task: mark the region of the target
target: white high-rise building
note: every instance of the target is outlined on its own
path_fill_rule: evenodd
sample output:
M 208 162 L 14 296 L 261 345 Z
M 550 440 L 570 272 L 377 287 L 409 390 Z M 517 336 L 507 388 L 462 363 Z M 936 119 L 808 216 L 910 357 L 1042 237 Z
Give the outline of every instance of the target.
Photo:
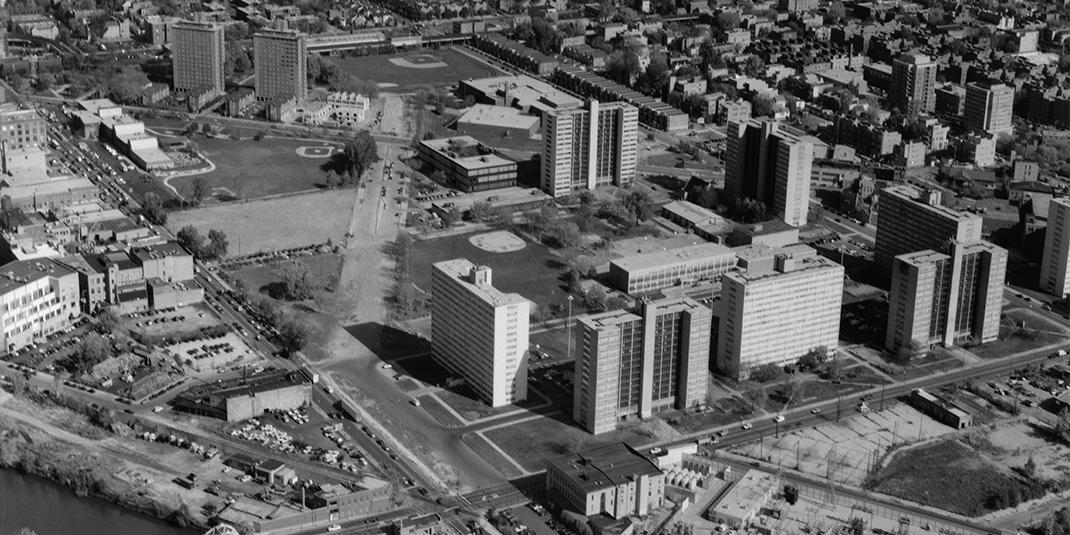
M 1046 229 L 1040 276 L 1040 288 L 1059 297 L 1064 297 L 1070 293 L 1070 198 L 1053 198 L 1049 203 L 1049 215 Z
M 781 217 L 784 222 L 797 227 L 806 225 L 809 205 L 810 185 L 814 155 L 814 139 L 801 131 L 774 121 L 751 120 L 729 124 L 726 157 L 725 197 L 728 203 L 747 198 L 764 203 L 771 213 Z
M 527 394 L 527 370 L 528 362 L 530 301 L 518 294 L 501 292 L 492 286 L 491 268 L 478 266 L 465 259 L 455 259 L 432 264 L 432 298 L 431 302 L 433 355 L 436 361 L 450 371 L 464 378 L 475 393 L 493 407 L 497 407 L 523 401 Z
M 942 250 L 951 241 L 969 243 L 981 240 L 982 218 L 978 215 L 959 211 L 943 206 L 939 190 L 921 189 L 905 183 L 880 189 L 878 204 L 878 220 L 875 241 L 875 260 L 877 265 L 887 270 L 891 269 L 893 259 L 900 255 L 929 249 Z
M 542 117 L 543 150 L 541 187 L 547 193 L 556 197 L 566 196 L 576 190 L 591 189 L 604 185 L 626 186 L 635 179 L 638 150 L 638 109 L 630 104 L 619 102 L 602 103 L 591 99 L 585 107 L 571 107 L 548 110 Z
M 1004 133 L 1013 135 L 1013 110 L 1015 93 L 1013 88 L 1004 84 L 982 84 L 974 82 L 967 84 L 964 108 L 964 121 L 967 128 L 973 131 L 980 131 L 996 134 Z
M 729 376 L 740 380 L 748 377 L 755 368 L 769 364 L 781 366 L 793 363 L 812 350 L 822 348 L 830 355 L 837 351 L 844 275 L 843 266 L 816 254 L 816 250 L 804 245 L 795 245 L 777 249 L 761 246 L 753 246 L 739 251 L 741 271 L 725 274 L 722 280 L 722 297 L 715 312 L 719 319 L 716 364 L 719 370 Z
M 688 297 L 643 302 L 642 308 L 635 313 L 621 310 L 580 317 L 577 344 L 580 351 L 575 364 L 573 418 L 582 427 L 595 434 L 614 430 L 620 420 L 647 417 L 664 410 L 683 409 L 705 403 L 708 379 L 711 325 L 710 308 Z
M 898 107 L 902 113 L 932 112 L 935 108 L 935 93 L 938 64 L 927 55 L 915 54 L 905 54 L 893 61 L 891 85 L 888 96 L 889 103 L 894 107 Z
M 952 242 L 941 251 L 926 250 L 900 255 L 894 259 L 885 344 L 886 348 L 904 355 L 912 355 L 926 351 L 935 345 L 950 346 L 964 339 L 972 339 L 981 343 L 994 340 L 998 337 L 1007 259 L 1007 250 L 984 241 L 970 243 Z

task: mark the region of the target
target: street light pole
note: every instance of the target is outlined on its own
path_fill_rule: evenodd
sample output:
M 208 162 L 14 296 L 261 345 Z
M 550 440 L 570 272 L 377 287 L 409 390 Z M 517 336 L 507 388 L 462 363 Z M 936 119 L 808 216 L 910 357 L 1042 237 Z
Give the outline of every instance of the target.
M 568 308 L 566 328 L 567 346 L 567 359 L 570 360 L 572 359 L 572 346 L 571 323 L 573 296 L 570 294 L 567 299 L 568 301 Z

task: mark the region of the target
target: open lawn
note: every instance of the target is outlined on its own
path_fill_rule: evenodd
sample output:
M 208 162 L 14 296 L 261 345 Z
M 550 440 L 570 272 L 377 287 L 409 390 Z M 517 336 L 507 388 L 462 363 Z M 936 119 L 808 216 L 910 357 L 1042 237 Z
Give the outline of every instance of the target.
M 967 516 L 975 516 L 1012 505 L 1010 495 L 1015 495 L 1019 498 L 1029 499 L 1044 494 L 1043 487 L 1027 481 L 992 462 L 974 448 L 955 440 L 943 440 L 938 442 L 903 451 L 895 455 L 885 468 L 865 484 L 869 489 Z
M 513 425 L 492 429 L 484 434 L 529 471 L 538 471 L 546 468 L 547 461 L 580 450 L 613 443 L 625 442 L 636 447 L 652 441 L 655 436 L 639 425 L 631 426 L 595 436 L 572 425 L 569 417 L 559 413 L 551 417 L 543 417 L 525 420 Z
M 222 229 L 229 238 L 229 255 L 246 255 L 261 251 L 266 252 L 334 241 L 341 242 L 347 232 L 356 190 L 340 190 L 241 203 L 230 203 L 192 210 L 170 213 L 168 228 L 175 232 L 187 225 L 193 226 L 205 234 L 211 229 Z
M 241 281 L 244 287 L 251 291 L 257 291 L 277 299 L 282 298 L 284 291 L 284 284 L 280 272 L 287 264 L 298 263 L 307 268 L 317 291 L 333 291 L 337 286 L 342 266 L 342 256 L 332 254 L 309 257 L 302 257 L 271 264 L 256 265 L 231 272 L 232 276 L 237 280 Z
M 297 151 L 301 147 L 329 147 L 333 145 L 323 141 L 307 141 L 267 137 L 259 141 L 238 141 L 227 139 L 196 137 L 194 141 L 200 153 L 217 167 L 208 173 L 171 179 L 169 183 L 185 196 L 192 191 L 193 180 L 200 178 L 207 182 L 211 190 L 211 196 L 223 199 L 231 198 L 248 199 L 315 189 L 324 185 L 325 173 L 320 167 L 330 159 L 300 156 Z
M 384 91 L 395 91 L 409 90 L 421 86 L 452 85 L 463 79 L 502 75 L 502 73 L 455 50 L 447 48 L 441 50 L 391 55 L 378 55 L 343 58 L 337 60 L 339 67 L 361 79 L 377 82 Z M 390 61 L 397 58 L 406 59 L 410 62 L 402 61 L 400 65 Z M 408 67 L 406 63 L 417 66 L 426 65 L 422 68 Z M 440 62 L 446 65 L 439 66 Z
M 472 234 L 466 234 L 416 242 L 412 252 L 413 282 L 422 290 L 431 292 L 431 263 L 458 258 L 466 258 L 476 264 L 492 267 L 494 286 L 499 290 L 518 293 L 540 305 L 555 305 L 563 310 L 567 307 L 567 290 L 564 283 L 560 278 L 564 271 L 563 261 L 544 245 L 527 242 L 525 247 L 519 251 L 500 253 L 488 252 L 473 245 L 468 241 Z M 583 312 L 581 300 L 577 299 L 573 304 L 573 315 Z
M 998 340 L 985 344 L 969 348 L 970 352 L 983 359 L 1001 358 L 1023 352 L 1054 343 L 1067 340 L 1068 336 L 1063 332 L 1062 327 L 1042 317 L 1019 310 L 1013 310 L 1006 313 L 1006 317 L 1001 322 Z

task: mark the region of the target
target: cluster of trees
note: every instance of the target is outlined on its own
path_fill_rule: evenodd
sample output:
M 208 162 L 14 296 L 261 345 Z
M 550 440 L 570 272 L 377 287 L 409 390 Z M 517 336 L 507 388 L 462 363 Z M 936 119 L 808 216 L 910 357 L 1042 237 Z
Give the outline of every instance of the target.
M 754 199 L 746 198 L 738 198 L 731 210 L 731 218 L 746 224 L 760 222 L 767 220 L 767 206 L 762 202 Z
M 514 223 L 513 218 L 513 212 L 507 206 L 496 207 L 487 201 L 476 201 L 470 208 L 467 213 L 468 219 L 475 222 L 487 223 L 493 227 L 499 229 L 507 229 L 512 227 Z
M 401 232 L 393 243 L 388 247 L 386 252 L 394 260 L 394 286 L 392 300 L 395 308 L 394 312 L 397 317 L 405 318 L 417 315 L 425 308 L 425 301 L 420 298 L 413 283 L 413 279 L 411 262 L 412 250 L 414 245 L 412 237 L 405 232 Z
M 176 236 L 176 241 L 188 250 L 198 259 L 219 259 L 226 255 L 229 245 L 227 237 L 223 231 L 215 229 L 208 230 L 207 240 L 202 237 L 197 229 L 191 225 L 187 225 L 180 230 Z
M 352 182 L 359 182 L 365 172 L 376 162 L 380 159 L 375 138 L 366 130 L 361 130 L 346 142 L 343 150 L 339 155 L 343 172 L 348 177 L 348 181 L 343 177 L 343 185 Z
M 166 224 L 167 220 L 167 212 L 164 207 L 162 199 L 155 193 L 150 192 L 145 195 L 141 202 L 141 212 L 144 217 L 153 224 L 162 225 Z
M 307 266 L 301 263 L 295 261 L 284 265 L 279 269 L 279 274 L 282 280 L 283 297 L 288 300 L 297 301 L 305 300 L 311 298 L 315 289 L 315 284 L 310 271 Z
M 317 54 L 310 54 L 307 66 L 307 76 L 311 81 L 328 86 L 333 91 L 357 92 L 369 97 L 375 97 L 378 93 L 378 87 L 375 81 L 360 79 L 341 67 L 333 59 Z
M 70 373 L 77 375 L 88 373 L 93 367 L 114 355 L 114 351 L 105 338 L 97 333 L 89 333 L 77 345 L 71 354 L 57 363 L 63 369 Z
M 513 39 L 524 42 L 528 46 L 546 54 L 556 54 L 561 52 L 563 40 L 566 36 L 565 31 L 569 32 L 569 36 L 576 35 L 574 26 L 564 26 L 560 30 L 550 21 L 543 17 L 533 17 L 530 22 L 523 22 L 516 27 L 511 35 Z

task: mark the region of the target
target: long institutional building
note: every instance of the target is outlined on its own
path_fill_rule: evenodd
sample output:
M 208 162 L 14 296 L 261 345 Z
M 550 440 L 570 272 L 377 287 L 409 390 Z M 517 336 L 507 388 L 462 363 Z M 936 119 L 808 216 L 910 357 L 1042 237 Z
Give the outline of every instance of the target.
M 1040 288 L 1061 298 L 1070 294 L 1070 199 L 1064 198 L 1054 198 L 1049 203 L 1048 223 L 1046 229 L 1040 276 Z
M 805 245 L 794 245 L 780 248 L 753 246 L 737 249 L 740 270 L 727 273 L 722 278 L 721 300 L 718 305 L 719 316 L 716 367 L 731 378 L 744 379 L 757 367 L 769 364 L 780 366 L 792 363 L 812 350 L 822 348 L 830 355 L 836 351 L 838 343 L 844 272 L 843 266 L 817 254 L 815 250 Z
M 181 21 L 174 24 L 171 30 L 173 38 L 172 52 L 173 60 L 173 83 L 175 91 L 184 92 L 197 92 L 210 89 L 216 95 L 222 95 L 224 91 L 224 72 L 225 58 L 224 29 L 222 25 L 204 22 Z
M 432 341 L 434 358 L 448 370 L 464 378 L 475 393 L 494 408 L 522 401 L 527 397 L 527 373 L 529 341 L 530 301 L 518 294 L 505 293 L 493 287 L 491 268 L 478 266 L 465 259 L 455 259 L 432 264 Z
M 875 261 L 878 266 L 890 267 L 894 258 L 899 255 L 928 249 L 941 250 L 951 241 L 968 243 L 981 240 L 982 218 L 978 215 L 957 211 L 941 205 L 940 192 L 933 190 L 924 190 L 908 185 L 896 185 L 881 190 L 878 207 L 879 211 L 875 243 Z
M 810 184 L 815 142 L 821 142 L 797 129 L 769 120 L 749 120 L 729 124 L 726 153 L 725 197 L 728 204 L 744 199 L 750 199 L 760 201 L 785 222 L 798 228 L 806 224 L 809 204 Z
M 305 34 L 292 30 L 272 29 L 264 29 L 254 34 L 253 40 L 254 46 L 255 90 L 258 100 L 288 100 L 295 97 L 299 103 L 307 100 L 307 64 L 308 54 Z
M 619 421 L 631 418 L 647 418 L 661 410 L 682 409 L 705 403 L 709 362 L 712 313 L 709 307 L 689 298 L 674 298 L 644 302 L 639 312 L 615 311 L 580 317 L 578 334 L 580 353 L 575 363 L 574 420 L 584 429 L 596 434 L 614 430 Z
M 637 254 L 613 260 L 610 264 L 610 281 L 617 289 L 630 294 L 649 292 L 677 285 L 687 285 L 706 280 L 716 279 L 736 266 L 736 255 L 730 248 L 710 242 L 696 245 L 666 250 Z
M 543 143 L 541 187 L 547 193 L 556 197 L 566 196 L 576 190 L 591 189 L 604 185 L 627 186 L 635 179 L 638 149 L 638 109 L 622 101 L 602 103 L 590 99 L 585 106 L 571 106 L 546 111 L 542 118 L 542 131 Z

